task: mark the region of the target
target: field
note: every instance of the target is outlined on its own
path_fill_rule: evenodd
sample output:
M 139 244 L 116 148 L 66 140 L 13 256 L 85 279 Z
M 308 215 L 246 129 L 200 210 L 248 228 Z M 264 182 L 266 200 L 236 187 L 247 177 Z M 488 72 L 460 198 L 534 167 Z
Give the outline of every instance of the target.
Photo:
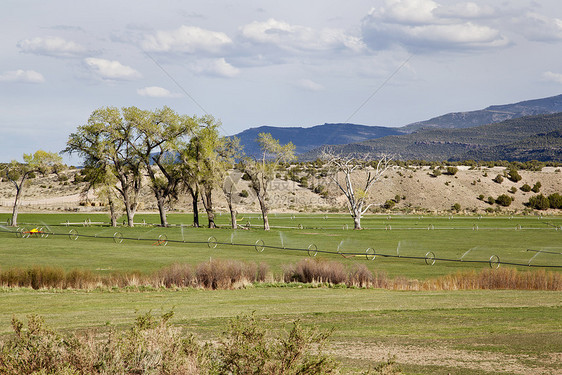
M 561 292 L 500 290 L 438 291 L 399 291 L 269 283 L 236 290 L 164 289 L 156 288 L 80 290 L 38 290 L 5 288 L 1 293 L 0 334 L 7 335 L 12 314 L 21 318 L 30 313 L 42 314 L 51 327 L 64 330 L 95 328 L 102 330 L 108 325 L 124 327 L 134 319 L 135 313 L 175 311 L 174 323 L 206 339 L 216 339 L 225 328 L 228 318 L 254 312 L 271 331 L 285 328 L 297 318 L 306 325 L 335 329 L 329 349 L 343 361 L 347 370 L 364 369 L 393 355 L 406 373 L 478 374 L 491 373 L 562 373 L 562 297 Z M 461 271 L 511 267 L 524 271 L 531 269 L 560 272 L 562 265 L 562 218 L 529 216 L 502 217 L 488 216 L 368 216 L 363 220 L 364 231 L 350 230 L 351 221 L 347 215 L 278 214 L 271 216 L 272 231 L 259 230 L 261 222 L 257 214 L 245 215 L 241 223 L 249 223 L 248 230 L 227 230 L 227 215 L 218 216 L 218 222 L 223 228 L 214 230 L 190 228 L 191 215 L 171 214 L 169 220 L 174 226 L 165 229 L 151 225 L 159 220 L 155 214 L 137 214 L 135 228 L 112 228 L 95 223 L 107 221 L 107 216 L 99 214 L 20 214 L 20 221 L 26 229 L 41 228 L 50 236 L 31 235 L 21 239 L 4 224 L 0 229 L 1 269 L 39 265 L 61 267 L 66 270 L 81 268 L 99 274 L 136 271 L 147 274 L 174 263 L 198 264 L 213 259 L 230 259 L 267 263 L 274 275 L 279 275 L 287 264 L 294 264 L 318 252 L 315 258 L 341 262 L 348 267 L 361 262 L 373 271 L 384 272 L 390 277 L 426 280 Z M 0 214 L 0 223 L 6 223 L 8 214 Z

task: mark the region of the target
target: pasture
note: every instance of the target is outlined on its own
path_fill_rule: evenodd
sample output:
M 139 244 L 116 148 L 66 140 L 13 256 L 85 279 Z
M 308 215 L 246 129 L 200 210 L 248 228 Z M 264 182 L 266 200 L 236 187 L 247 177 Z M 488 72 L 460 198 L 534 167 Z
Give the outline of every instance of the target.
M 43 315 L 50 326 L 64 330 L 98 329 L 101 333 L 109 326 L 124 328 L 132 322 L 136 313 L 176 311 L 173 323 L 205 339 L 216 339 L 225 328 L 228 318 L 254 312 L 270 330 L 283 330 L 294 320 L 324 329 L 335 329 L 328 349 L 344 362 L 346 371 L 365 369 L 393 355 L 406 373 L 441 374 L 534 373 L 559 373 L 562 343 L 562 297 L 560 292 L 498 290 L 454 291 L 450 292 L 406 291 L 259 284 L 238 290 L 161 289 L 157 288 L 112 290 L 55 290 L 3 289 L 0 293 L 0 334 L 4 336 L 10 332 L 9 321 L 13 315 L 22 318 L 31 313 Z M 350 265 L 361 263 L 374 271 L 385 271 L 389 276 L 425 280 L 460 271 L 512 267 L 522 270 L 547 269 L 558 273 L 562 268 L 562 218 L 529 216 L 506 217 L 394 216 L 379 215 L 367 216 L 363 221 L 364 231 L 352 231 L 350 216 L 331 214 L 271 214 L 272 231 L 266 232 L 260 229 L 261 220 L 257 214 L 241 215 L 240 224 L 247 225 L 247 229 L 230 230 L 226 213 L 217 217 L 219 229 L 191 228 L 191 214 L 169 214 L 170 228 L 154 226 L 159 220 L 155 214 L 136 214 L 136 228 L 112 227 L 95 223 L 108 222 L 105 214 L 20 214 L 20 226 L 28 229 L 43 228 L 44 236 L 34 234 L 25 239 L 5 225 L 8 215 L 0 213 L 0 269 L 38 265 L 58 266 L 68 270 L 79 268 L 101 274 L 119 271 L 149 273 L 174 263 L 196 264 L 217 258 L 267 263 L 274 274 L 280 273 L 284 266 L 311 257 L 337 261 Z M 426 257 L 430 251 L 435 259 Z

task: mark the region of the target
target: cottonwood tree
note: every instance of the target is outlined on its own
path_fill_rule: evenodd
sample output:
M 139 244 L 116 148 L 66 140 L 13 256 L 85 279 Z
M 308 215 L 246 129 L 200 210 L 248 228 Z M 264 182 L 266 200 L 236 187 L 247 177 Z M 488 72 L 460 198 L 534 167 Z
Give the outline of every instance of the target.
M 231 168 L 237 153 L 238 142 L 219 135 L 220 122 L 215 119 L 210 114 L 197 119 L 198 127 L 194 132 L 186 150 L 181 153 L 184 164 L 186 179 L 186 185 L 192 197 L 194 206 L 194 215 L 197 209 L 197 202 L 200 194 L 207 215 L 209 228 L 215 228 L 215 214 L 213 204 L 213 193 L 216 188 L 219 187 L 225 178 L 227 170 Z M 197 223 L 194 216 L 194 225 L 199 226 L 197 214 Z
M 181 116 L 168 107 L 164 107 L 153 111 L 141 110 L 136 107 L 122 108 L 124 120 L 132 131 L 132 136 L 127 138 L 127 142 L 137 156 L 142 162 L 150 180 L 150 187 L 156 199 L 162 226 L 167 227 L 166 202 L 171 198 L 176 196 L 181 177 L 177 167 L 177 153 L 183 140 L 194 131 L 196 124 L 192 118 L 187 116 Z
M 33 173 L 40 173 L 44 175 L 60 170 L 62 163 L 62 159 L 58 154 L 39 150 L 32 154 L 23 154 L 24 163 L 20 163 L 14 160 L 10 163 L 4 166 L 2 173 L 3 176 L 13 183 L 16 190 L 16 194 L 14 202 L 11 221 L 11 226 L 17 226 L 18 213 L 22 195 L 24 191 L 29 178 Z
M 142 170 L 143 164 L 131 144 L 131 139 L 135 134 L 135 130 L 130 122 L 125 121 L 119 109 L 112 107 L 106 107 L 95 110 L 90 116 L 86 125 L 79 126 L 76 132 L 70 135 L 64 152 L 77 153 L 85 159 L 85 166 L 97 169 L 106 169 L 115 176 L 118 182 L 115 187 L 122 199 L 127 217 L 128 226 L 133 227 L 135 214 L 138 206 L 138 199 L 142 185 Z
M 389 168 L 391 164 L 392 159 L 384 154 L 373 163 L 363 160 L 358 159 L 352 156 L 336 155 L 328 151 L 324 151 L 322 157 L 327 163 L 329 170 L 329 177 L 343 193 L 347 199 L 349 212 L 354 221 L 354 229 L 358 230 L 361 229 L 361 218 L 374 203 L 370 198 L 370 192 L 376 182 L 379 181 Z M 357 175 L 359 171 L 363 172 L 364 177 Z
M 281 162 L 288 162 L 294 160 L 295 156 L 294 153 L 295 147 L 292 142 L 281 146 L 279 140 L 274 139 L 269 133 L 259 133 L 257 138 L 261 151 L 261 156 L 259 159 L 255 158 L 245 158 L 242 164 L 245 172 L 250 178 L 251 183 L 250 185 L 257 197 L 260 207 L 264 224 L 264 230 L 270 230 L 268 218 L 268 191 L 271 183 L 275 176 L 275 171 Z
M 84 177 L 87 184 L 83 192 L 86 194 L 92 190 L 101 201 L 107 202 L 110 212 L 110 224 L 113 228 L 117 226 L 117 218 L 123 207 L 124 206 L 118 204 L 119 200 L 115 186 L 118 182 L 114 175 L 111 172 L 109 166 L 106 165 L 99 168 L 93 168 L 90 166 L 86 166 L 83 171 Z

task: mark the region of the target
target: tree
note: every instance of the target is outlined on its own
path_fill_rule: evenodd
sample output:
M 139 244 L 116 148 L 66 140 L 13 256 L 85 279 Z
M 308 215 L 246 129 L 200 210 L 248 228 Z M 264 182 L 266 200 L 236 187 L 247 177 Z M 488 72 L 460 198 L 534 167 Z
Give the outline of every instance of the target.
M 504 207 L 506 207 L 510 206 L 513 200 L 513 198 L 512 197 L 505 194 L 501 194 L 503 195 L 499 195 L 496 199 L 496 203 Z
M 558 193 L 554 193 L 548 196 L 550 207 L 551 208 L 558 209 L 562 209 L 562 195 L 561 195 Z
M 261 159 L 251 158 L 245 158 L 242 164 L 244 171 L 250 178 L 250 185 L 257 197 L 260 207 L 264 224 L 264 230 L 270 230 L 268 218 L 268 213 L 269 209 L 267 203 L 269 186 L 275 177 L 275 171 L 281 162 L 287 162 L 291 161 L 295 158 L 294 153 L 295 147 L 291 141 L 285 145 L 280 145 L 279 140 L 274 139 L 269 133 L 261 133 L 257 135 L 261 151 Z
M 513 182 L 519 182 L 522 178 L 516 169 L 510 169 L 510 170 L 508 173 L 508 178 Z
M 357 159 L 351 156 L 335 155 L 325 151 L 322 158 L 327 161 L 331 172 L 329 175 L 330 179 L 334 182 L 347 198 L 349 211 L 354 221 L 354 229 L 361 230 L 361 218 L 374 203 L 370 201 L 370 191 L 376 182 L 379 181 L 390 167 L 392 159 L 385 155 L 381 156 L 371 167 L 366 161 Z M 358 171 L 363 171 L 365 176 L 360 183 L 354 182 L 353 177 Z M 343 173 L 343 181 L 340 181 L 339 175 Z
M 128 137 L 127 141 L 143 164 L 151 183 L 150 186 L 156 198 L 162 226 L 167 227 L 166 201 L 176 195 L 178 185 L 181 180 L 180 175 L 177 171 L 177 151 L 183 138 L 192 133 L 196 125 L 192 118 L 185 116 L 181 116 L 168 107 L 151 111 L 141 110 L 135 107 L 122 108 L 124 120 L 133 132 L 133 136 Z
M 545 210 L 549 208 L 550 208 L 550 203 L 549 199 L 542 194 L 541 194 L 530 197 L 528 202 L 525 204 L 530 207 L 534 209 Z
M 85 159 L 84 165 L 99 170 L 105 169 L 117 179 L 118 183 L 115 187 L 123 201 L 129 226 L 134 227 L 134 217 L 138 204 L 138 198 L 142 185 L 142 169 L 143 163 L 131 145 L 131 140 L 135 133 L 131 123 L 124 120 L 120 110 L 114 107 L 106 107 L 95 110 L 90 116 L 86 125 L 79 126 L 76 132 L 71 134 L 67 142 L 67 146 L 63 152 L 77 153 Z
M 44 151 L 43 150 L 39 150 L 32 154 L 24 154 L 23 157 L 24 163 L 20 163 L 14 160 L 10 163 L 4 166 L 3 175 L 11 182 L 12 182 L 16 190 L 16 194 L 13 207 L 12 216 L 12 226 L 17 226 L 17 222 L 19 207 L 21 202 L 21 198 L 27 182 L 31 175 L 35 173 L 40 173 L 44 175 L 61 169 L 62 159 L 58 154 Z

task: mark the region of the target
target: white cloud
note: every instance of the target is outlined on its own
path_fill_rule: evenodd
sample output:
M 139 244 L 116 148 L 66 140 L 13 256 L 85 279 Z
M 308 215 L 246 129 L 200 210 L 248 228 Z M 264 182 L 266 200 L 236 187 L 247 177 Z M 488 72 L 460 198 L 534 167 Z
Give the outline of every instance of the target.
M 199 52 L 218 53 L 223 50 L 226 46 L 232 44 L 232 40 L 224 33 L 211 31 L 196 27 L 182 25 L 179 29 L 168 31 L 157 31 L 155 35 L 147 35 L 142 43 L 142 48 L 147 51 L 160 52 L 169 52 L 192 53 Z
M 92 69 L 102 78 L 112 80 L 131 80 L 136 79 L 141 77 L 141 74 L 137 71 L 129 66 L 123 65 L 120 62 L 97 58 L 85 58 L 85 63 Z
M 543 73 L 543 78 L 548 81 L 550 81 L 562 84 L 562 74 L 560 73 L 555 73 L 550 71 Z
M 434 15 L 438 17 L 452 18 L 469 19 L 474 19 L 487 18 L 495 15 L 497 13 L 493 7 L 486 5 L 479 5 L 475 3 L 471 2 L 466 2 L 462 3 L 442 5 L 433 10 Z
M 32 70 L 23 70 L 19 69 L 14 71 L 8 71 L 0 75 L 0 82 L 12 82 L 33 83 L 43 83 L 45 80 L 42 74 Z
M 371 10 L 368 16 L 364 18 L 362 27 L 364 40 L 372 49 L 385 49 L 397 44 L 418 52 L 445 50 L 482 49 L 509 46 L 509 40 L 496 29 L 479 22 L 495 13 L 491 7 L 481 7 L 473 3 L 459 3 L 454 5 L 444 6 L 432 0 L 387 0 L 384 7 Z
M 324 86 L 320 84 L 309 79 L 303 79 L 297 82 L 297 86 L 306 90 L 311 91 L 320 91 L 324 90 Z
M 557 18 L 552 18 L 536 13 L 528 13 L 523 17 L 516 21 L 517 28 L 524 36 L 530 40 L 547 42 L 562 41 L 562 20 Z
M 241 31 L 243 38 L 252 43 L 273 45 L 279 48 L 287 50 L 314 51 L 341 49 L 348 49 L 354 51 L 361 51 L 365 46 L 359 38 L 348 35 L 343 30 L 324 28 L 326 29 L 316 30 L 305 26 L 293 25 L 273 19 L 270 19 L 264 22 L 253 22 L 242 27 Z
M 173 93 L 166 89 L 161 87 L 155 86 L 148 86 L 150 87 L 146 87 L 139 89 L 137 89 L 137 94 L 148 97 L 167 98 L 174 98 L 181 97 L 181 94 L 177 93 Z
M 30 39 L 25 39 L 17 43 L 17 45 L 22 52 L 56 57 L 75 57 L 80 56 L 87 52 L 84 47 L 72 41 L 68 41 L 59 37 L 37 37 Z
M 196 63 L 191 65 L 191 70 L 199 74 L 214 76 L 231 78 L 236 76 L 240 74 L 240 70 L 230 64 L 223 58 L 217 59 L 211 59 L 201 60 Z

